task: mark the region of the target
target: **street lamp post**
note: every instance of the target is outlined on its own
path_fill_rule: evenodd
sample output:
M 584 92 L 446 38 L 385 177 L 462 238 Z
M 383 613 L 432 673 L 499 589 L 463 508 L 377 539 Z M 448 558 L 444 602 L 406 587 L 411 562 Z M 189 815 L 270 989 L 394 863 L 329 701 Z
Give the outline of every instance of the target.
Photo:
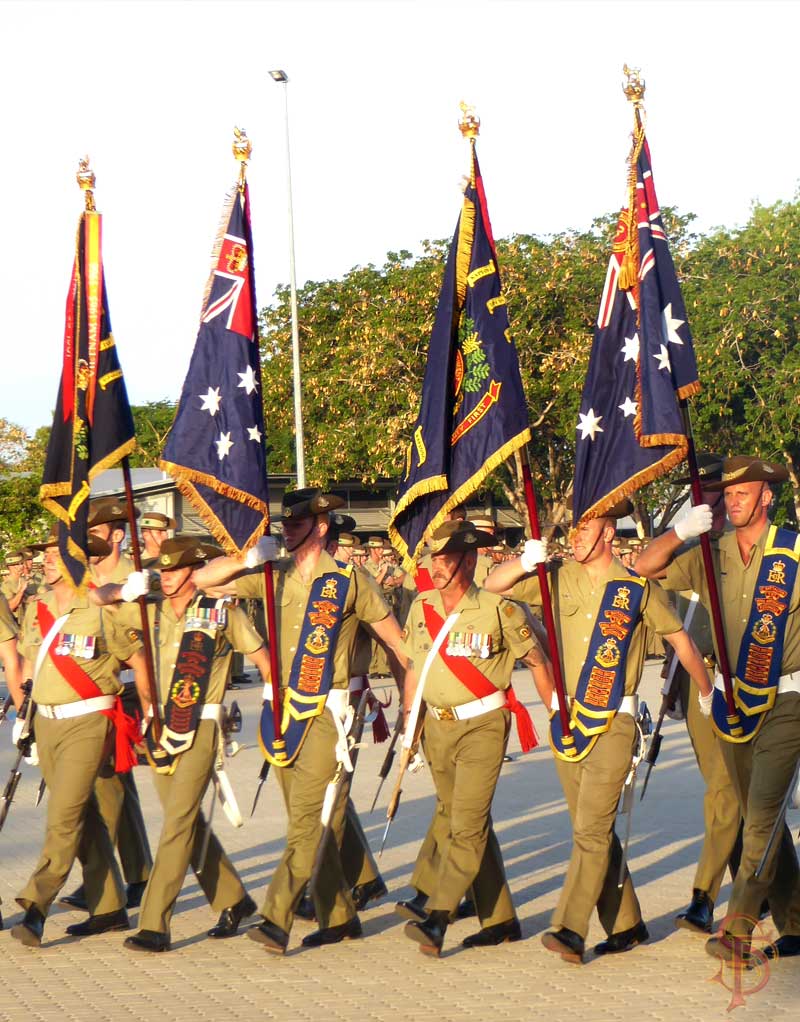
M 296 456 L 297 481 L 299 489 L 306 486 L 302 409 L 302 394 L 296 282 L 294 232 L 290 146 L 288 102 L 288 76 L 285 71 L 277 69 L 269 72 L 272 79 L 284 86 L 284 94 L 288 204 L 290 280 L 293 382 Z

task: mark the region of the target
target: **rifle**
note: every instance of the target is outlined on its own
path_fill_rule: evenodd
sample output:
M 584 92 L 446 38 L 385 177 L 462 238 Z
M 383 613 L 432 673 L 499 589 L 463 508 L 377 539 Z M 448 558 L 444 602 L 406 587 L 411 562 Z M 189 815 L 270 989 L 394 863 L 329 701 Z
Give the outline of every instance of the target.
M 378 774 L 380 780 L 369 812 L 374 811 L 380 792 L 385 781 L 390 772 L 396 753 L 396 746 L 399 739 L 403 732 L 403 709 L 401 705 L 398 710 L 398 714 L 395 726 L 390 743 Z
M 346 737 L 352 770 L 349 774 L 341 760 L 337 763 L 336 771 L 332 780 L 327 786 L 321 812 L 322 832 L 317 849 L 308 888 L 309 892 L 313 892 L 323 866 L 325 851 L 333 830 L 333 821 L 334 811 L 345 785 L 353 777 L 357 761 L 365 722 L 367 701 L 369 693 L 368 686 L 362 692 L 350 730 Z
M 33 739 L 33 734 L 31 725 L 34 705 L 31 697 L 32 681 L 28 679 L 23 686 L 24 698 L 18 715 L 24 717 L 23 730 L 17 742 L 18 753 L 13 765 L 7 782 L 0 798 L 0 832 L 7 817 L 21 777 L 21 764 L 23 759 L 30 756 Z
M 642 700 L 635 721 L 638 734 L 638 748 L 633 754 L 631 766 L 624 785 L 622 805 L 619 811 L 621 815 L 627 814 L 626 831 L 620 862 L 618 881 L 618 890 L 624 886 L 628 850 L 631 832 L 637 769 L 644 756 L 647 745 L 647 737 L 652 731 L 652 719 L 647 703 Z
M 417 751 L 424 721 L 425 707 L 423 703 L 418 713 L 411 741 L 407 746 L 404 740 L 399 762 L 398 777 L 387 807 L 387 822 L 382 838 L 379 854 L 381 856 L 388 836 L 389 830 L 398 810 L 402 793 L 402 787 L 404 775 Z M 402 709 L 399 717 L 402 717 Z
M 665 663 L 665 682 L 662 688 L 662 700 L 656 725 L 652 733 L 643 761 L 647 766 L 640 797 L 640 801 L 644 799 L 652 769 L 656 762 L 659 754 L 663 738 L 661 731 L 665 715 L 675 709 L 677 696 L 678 680 L 677 669 L 680 661 L 672 648 L 669 663 Z M 699 595 L 693 592 L 683 624 L 685 631 L 690 626 L 698 603 Z
M 0 710 L 0 725 L 7 719 L 7 715 L 10 708 L 13 702 L 11 694 L 9 694 L 6 698 Z

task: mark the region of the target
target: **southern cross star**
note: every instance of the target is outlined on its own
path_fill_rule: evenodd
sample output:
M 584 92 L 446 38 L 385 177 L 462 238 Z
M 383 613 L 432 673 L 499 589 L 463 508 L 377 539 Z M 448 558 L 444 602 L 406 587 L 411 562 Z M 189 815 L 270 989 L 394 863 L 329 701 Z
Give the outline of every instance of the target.
M 685 321 L 672 317 L 672 304 L 668 303 L 664 309 L 662 315 L 664 334 L 668 342 L 683 346 L 683 342 L 677 331 L 680 326 L 684 325 Z
M 638 358 L 640 345 L 638 333 L 634 333 L 633 337 L 629 338 L 625 338 L 623 347 L 621 350 L 624 354 L 624 362 L 631 360 L 635 362 Z
M 661 344 L 659 353 L 652 355 L 658 362 L 658 370 L 666 369 L 670 372 L 671 368 L 669 357 L 669 354 L 666 346 Z
M 579 413 L 579 421 L 577 429 L 581 431 L 581 439 L 586 439 L 587 437 L 593 441 L 597 432 L 605 431 L 599 426 L 602 416 L 595 416 L 594 410 L 590 408 L 589 413 Z
M 231 433 L 220 433 L 220 438 L 215 443 L 217 449 L 219 460 L 222 461 L 234 444 L 230 439 Z
M 252 427 L 247 427 L 248 436 L 250 440 L 256 441 L 257 443 L 261 442 L 262 435 L 256 424 Z
M 624 417 L 635 416 L 637 409 L 637 403 L 631 400 L 630 397 L 626 396 L 624 403 L 618 407 L 623 413 Z
M 238 373 L 240 380 L 237 388 L 244 388 L 248 396 L 256 389 L 258 384 L 252 366 L 248 365 L 244 373 Z
M 213 417 L 219 409 L 221 398 L 219 388 L 213 388 L 209 387 L 208 392 L 204 395 L 198 395 L 202 401 L 202 405 L 200 410 L 207 410 Z

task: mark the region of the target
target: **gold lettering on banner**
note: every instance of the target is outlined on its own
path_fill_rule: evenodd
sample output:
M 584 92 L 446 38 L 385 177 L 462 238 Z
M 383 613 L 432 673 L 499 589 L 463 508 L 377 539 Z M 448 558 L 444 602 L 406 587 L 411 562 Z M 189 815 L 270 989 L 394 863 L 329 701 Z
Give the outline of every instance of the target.
M 629 598 L 631 591 L 628 587 L 624 586 L 618 589 L 617 594 L 613 597 L 612 606 L 616 608 L 620 608 L 624 610 L 630 610 Z
M 467 279 L 468 286 L 472 287 L 482 278 L 492 275 L 495 271 L 495 267 L 493 261 L 484 266 L 476 268 L 468 274 Z
M 776 583 L 779 585 L 786 585 L 785 568 L 786 566 L 784 561 L 780 560 L 776 560 L 770 569 L 768 574 L 767 581 L 771 583 Z
M 494 313 L 494 309 L 502 306 L 506 304 L 506 299 L 504 295 L 498 295 L 498 296 L 488 299 L 486 303 L 486 307 L 490 314 Z
M 759 591 L 762 595 L 755 600 L 757 609 L 762 613 L 769 611 L 779 617 L 787 607 L 785 601 L 788 596 L 788 592 L 775 586 L 760 586 Z
M 321 591 L 321 595 L 325 600 L 336 599 L 337 597 L 338 579 L 335 577 L 329 577 L 325 582 Z
M 423 465 L 427 457 L 427 453 L 422 434 L 422 428 L 420 425 L 416 430 L 413 437 L 417 452 L 418 466 Z
M 593 667 L 591 671 L 587 686 L 585 701 L 601 708 L 607 707 L 616 677 L 615 672 Z
M 316 626 L 321 625 L 327 628 L 331 628 L 335 623 L 336 617 L 337 605 L 329 600 L 314 601 L 312 605 L 314 609 L 309 615 L 309 620 L 312 625 Z
M 599 629 L 604 637 L 611 635 L 620 640 L 624 639 L 628 632 L 627 626 L 631 621 L 631 617 L 620 610 L 605 610 L 604 614 L 608 621 L 599 623 Z
M 752 645 L 749 650 L 744 675 L 744 680 L 752 684 L 764 685 L 768 682 L 770 666 L 774 651 L 773 648 L 763 648 Z
M 325 665 L 325 658 L 315 658 L 304 654 L 302 658 L 298 683 L 298 690 L 301 692 L 314 695 L 318 693 L 320 688 Z
M 109 384 L 122 377 L 122 370 L 119 369 L 103 375 L 98 381 L 102 390 L 105 390 Z

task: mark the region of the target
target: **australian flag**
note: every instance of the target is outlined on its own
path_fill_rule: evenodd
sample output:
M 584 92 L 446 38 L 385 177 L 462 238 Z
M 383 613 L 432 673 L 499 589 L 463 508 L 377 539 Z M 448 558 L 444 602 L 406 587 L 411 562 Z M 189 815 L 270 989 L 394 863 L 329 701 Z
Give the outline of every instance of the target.
M 88 571 L 87 528 L 90 486 L 95 476 L 116 464 L 135 448 L 134 425 L 110 321 L 102 258 L 102 219 L 100 213 L 87 211 L 81 216 L 76 239 L 76 250 L 66 307 L 62 372 L 52 429 L 50 434 L 40 494 L 41 503 L 58 518 L 59 553 L 65 578 L 79 591 L 85 587 Z
M 531 439 L 516 349 L 510 331 L 506 302 L 501 290 L 498 263 L 475 146 L 472 140 L 470 181 L 465 190 L 463 206 L 448 257 L 426 363 L 420 410 L 407 451 L 405 473 L 389 528 L 390 539 L 410 569 L 421 551 L 426 531 L 437 528 L 450 510 L 467 500 L 494 469 Z
M 197 339 L 174 421 L 159 463 L 172 476 L 181 492 L 198 511 L 211 532 L 230 555 L 238 555 L 254 544 L 269 528 L 265 442 L 248 187 L 237 188 L 226 205 L 212 258 L 212 271 L 205 293 Z
M 635 185 L 631 185 L 628 208 L 621 213 L 605 283 L 580 407 L 573 500 L 573 523 L 600 516 L 620 500 L 669 471 L 685 458 L 688 444 L 679 402 L 700 390 L 691 335 L 654 188 L 648 144 L 642 130 L 638 128 L 632 160 L 636 167 Z

